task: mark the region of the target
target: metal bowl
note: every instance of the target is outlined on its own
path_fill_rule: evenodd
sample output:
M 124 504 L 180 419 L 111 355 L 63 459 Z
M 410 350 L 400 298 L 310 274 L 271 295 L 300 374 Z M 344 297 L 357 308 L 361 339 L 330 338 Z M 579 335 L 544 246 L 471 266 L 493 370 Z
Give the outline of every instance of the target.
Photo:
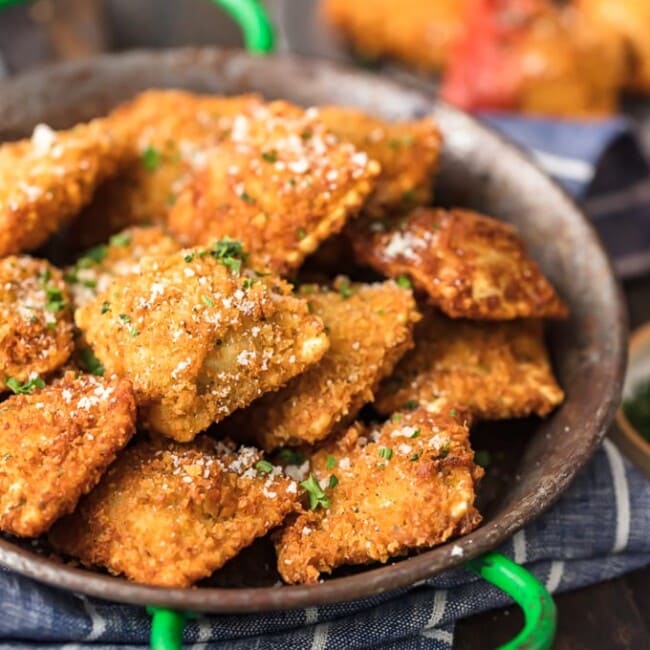
M 147 587 L 95 572 L 63 565 L 5 538 L 0 538 L 0 563 L 9 569 L 54 586 L 115 601 L 215 612 L 246 612 L 303 607 L 350 600 L 410 585 L 494 548 L 550 506 L 594 452 L 605 434 L 619 401 L 626 354 L 626 317 L 611 266 L 591 226 L 572 201 L 519 150 L 464 114 L 401 84 L 328 63 L 291 58 L 255 58 L 242 53 L 203 48 L 152 52 L 135 52 L 47 68 L 0 85 L 0 141 L 26 136 L 39 121 L 61 128 L 103 113 L 139 91 L 152 87 L 178 87 L 216 93 L 260 92 L 269 98 L 284 98 L 303 105 L 338 103 L 356 106 L 388 119 L 417 117 L 433 111 L 446 137 L 442 167 L 437 183 L 437 201 L 473 207 L 516 225 L 531 253 L 571 307 L 571 320 L 550 326 L 549 338 L 557 375 L 568 396 L 564 405 L 546 421 L 531 420 L 524 434 L 512 434 L 511 443 L 525 442 L 514 476 L 491 505 L 480 528 L 459 540 L 382 567 L 368 569 L 308 586 L 170 589 Z

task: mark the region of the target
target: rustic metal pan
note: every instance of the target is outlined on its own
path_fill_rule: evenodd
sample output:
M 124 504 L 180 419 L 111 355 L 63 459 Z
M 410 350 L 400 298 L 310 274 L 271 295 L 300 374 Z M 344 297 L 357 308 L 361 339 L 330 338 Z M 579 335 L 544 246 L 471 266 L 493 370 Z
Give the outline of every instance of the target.
M 531 252 L 571 307 L 571 321 L 551 327 L 550 340 L 557 374 L 568 395 L 565 405 L 545 422 L 531 421 L 515 476 L 490 509 L 480 529 L 452 543 L 462 549 L 462 555 L 449 544 L 384 567 L 370 569 L 312 586 L 172 589 L 140 586 L 119 578 L 67 566 L 41 556 L 14 541 L 0 537 L 0 563 L 10 569 L 54 586 L 117 601 L 211 612 L 247 612 L 300 607 L 354 599 L 412 584 L 492 549 L 546 509 L 558 497 L 601 442 L 619 400 L 625 358 L 626 317 L 612 269 L 592 228 L 569 198 L 534 166 L 520 151 L 463 114 L 395 82 L 321 62 L 287 58 L 256 58 L 240 53 L 203 49 L 131 53 L 53 67 L 0 84 L 0 141 L 27 135 L 38 121 L 62 128 L 102 113 L 141 90 L 151 87 L 177 87 L 220 93 L 260 92 L 270 98 L 284 98 L 305 105 L 331 103 L 354 105 L 387 118 L 414 117 L 434 110 L 447 140 L 438 185 L 438 201 L 477 208 L 517 225 Z

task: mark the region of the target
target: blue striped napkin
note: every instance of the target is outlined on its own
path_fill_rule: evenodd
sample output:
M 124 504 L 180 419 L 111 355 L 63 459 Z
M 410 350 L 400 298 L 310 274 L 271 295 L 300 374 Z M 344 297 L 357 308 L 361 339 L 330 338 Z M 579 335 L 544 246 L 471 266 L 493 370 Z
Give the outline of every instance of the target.
M 509 603 L 507 596 L 460 568 L 403 590 L 351 603 L 252 616 L 206 616 L 187 625 L 185 641 L 192 648 L 347 650 L 351 648 L 420 649 L 451 650 L 455 620 Z M 500 550 L 528 568 L 554 593 L 602 581 L 650 564 L 650 483 L 623 458 L 613 443 L 608 441 L 552 510 L 516 535 Z M 540 163 L 585 205 L 615 259 L 620 274 L 629 275 L 650 268 L 650 184 L 647 165 L 637 147 L 629 124 L 622 118 L 586 124 L 483 115 L 483 119 L 530 150 Z M 142 608 L 113 604 L 60 591 L 0 569 L 0 648 L 124 648 L 145 648 L 148 641 L 148 617 Z

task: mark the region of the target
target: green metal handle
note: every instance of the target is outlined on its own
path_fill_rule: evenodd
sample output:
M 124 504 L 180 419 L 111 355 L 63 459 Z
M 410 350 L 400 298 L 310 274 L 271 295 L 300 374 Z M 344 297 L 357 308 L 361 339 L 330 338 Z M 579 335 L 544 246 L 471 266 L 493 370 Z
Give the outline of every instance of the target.
M 502 554 L 491 552 L 467 563 L 465 567 L 506 593 L 522 608 L 525 620 L 523 628 L 516 637 L 496 650 L 550 650 L 554 641 L 556 628 L 556 608 L 551 596 L 545 588 L 531 573 Z M 148 608 L 153 617 L 151 629 L 151 650 L 181 650 L 183 629 L 185 622 L 191 615 L 166 609 Z
M 250 53 L 265 54 L 273 51 L 275 42 L 274 37 L 274 30 L 266 10 L 258 0 L 210 0 L 218 5 L 236 21 L 242 31 L 245 47 Z

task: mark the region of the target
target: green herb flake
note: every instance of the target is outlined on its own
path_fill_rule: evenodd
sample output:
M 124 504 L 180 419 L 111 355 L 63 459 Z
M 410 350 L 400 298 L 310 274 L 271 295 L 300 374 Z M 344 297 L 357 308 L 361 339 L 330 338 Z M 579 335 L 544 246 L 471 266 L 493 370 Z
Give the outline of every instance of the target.
M 173 206 L 176 202 L 177 197 L 173 194 L 169 194 L 165 202 L 168 207 L 169 207 Z
M 92 289 L 96 288 L 97 284 L 97 280 L 93 279 L 85 279 L 87 280 L 83 280 L 82 285 L 86 288 Z
M 449 455 L 450 451 L 450 444 L 449 442 L 445 442 L 439 450 L 437 458 L 439 459 L 443 459 L 447 457 Z
M 398 413 L 393 413 L 390 418 L 391 422 L 395 422 L 397 423 L 401 422 L 402 418 L 402 414 Z
M 300 485 L 308 494 L 310 509 L 315 510 L 320 506 L 324 509 L 330 508 L 330 502 L 328 498 L 313 474 L 310 474 L 307 480 L 301 482 Z
M 131 322 L 131 318 L 128 314 L 122 313 L 118 315 L 119 320 L 123 323 L 129 323 Z
M 256 203 L 256 199 L 244 191 L 240 194 L 240 198 L 246 203 L 252 205 Z
M 34 375 L 24 382 L 22 383 L 15 378 L 7 377 L 5 381 L 6 386 L 15 394 L 23 394 L 21 395 L 31 394 L 36 388 L 41 389 L 45 387 L 45 382 L 38 375 Z
M 335 487 L 339 482 L 338 478 L 334 475 L 330 475 L 328 484 L 328 488 L 331 489 Z
M 306 230 L 303 228 L 299 228 L 296 233 L 297 239 L 301 241 L 302 240 L 307 236 Z
M 400 275 L 396 278 L 396 282 L 399 287 L 406 289 L 412 289 L 412 284 L 408 276 L 404 275 Z
M 79 351 L 79 361 L 82 368 L 93 375 L 102 376 L 104 375 L 105 369 L 101 362 L 97 358 L 94 353 L 90 348 L 84 348 Z
M 229 268 L 235 274 L 240 274 L 242 263 L 246 261 L 247 255 L 244 250 L 241 242 L 226 237 L 226 238 L 215 242 L 209 253 L 213 257 Z
M 382 447 L 379 452 L 379 456 L 384 459 L 386 460 L 390 460 L 393 456 L 393 452 L 391 448 L 383 447 Z
M 119 233 L 110 237 L 109 242 L 110 246 L 121 247 L 126 247 L 131 243 L 132 239 L 130 235 L 126 233 Z
M 455 409 L 451 409 L 449 412 L 449 414 L 451 417 L 456 418 L 458 415 L 458 411 Z
M 413 190 L 406 190 L 402 195 L 402 202 L 406 204 L 408 204 L 412 203 L 415 199 L 415 194 Z
M 140 332 L 137 328 L 133 327 L 129 329 L 129 335 L 133 338 L 137 337 L 140 333 Z
M 295 186 L 296 184 L 296 179 L 294 178 L 290 178 L 287 182 L 290 184 L 288 185 Z
M 284 448 L 279 451 L 277 455 L 278 459 L 285 463 L 289 465 L 300 465 L 304 463 L 305 459 L 304 455 L 300 452 L 296 450 L 288 448 Z
M 422 453 L 421 451 L 413 455 L 408 459 L 412 462 L 418 461 L 422 454 Z
M 184 256 L 184 261 L 187 263 L 189 263 L 193 261 L 195 256 L 195 253 L 189 253 Z
M 62 291 L 58 288 L 52 285 L 49 285 L 45 287 L 46 298 L 45 309 L 50 312 L 55 314 L 63 310 L 66 306 Z
M 273 465 L 269 462 L 265 460 L 261 460 L 256 463 L 255 468 L 259 474 L 271 474 L 273 470 Z
M 204 304 L 209 307 L 213 307 L 214 305 L 214 301 L 206 295 L 201 295 L 201 299 Z
M 337 462 L 336 458 L 332 455 L 328 454 L 326 458 L 326 469 L 331 470 L 329 469 L 333 469 L 336 466 Z
M 274 163 L 278 160 L 277 153 L 274 151 L 269 151 L 267 152 L 262 152 L 261 156 L 263 160 L 270 163 Z
M 160 152 L 156 148 L 149 146 L 142 152 L 141 157 L 141 162 L 144 168 L 148 171 L 154 171 L 161 165 L 162 159 Z
M 311 130 L 310 129 L 306 129 L 301 133 L 301 138 L 304 140 L 310 140 L 313 134 Z
M 419 407 L 419 403 L 418 401 L 414 399 L 410 399 L 405 403 L 404 407 L 405 409 L 410 411 L 414 410 Z
M 418 438 L 421 432 L 421 430 L 420 428 L 416 428 L 415 430 L 409 437 L 412 439 Z
M 40 280 L 41 285 L 45 285 L 50 281 L 51 277 L 51 272 L 49 268 L 46 268 L 38 274 L 39 282 Z
M 257 280 L 253 278 L 247 278 L 243 280 L 243 285 L 242 285 L 244 289 L 249 289 L 254 285 Z
M 347 281 L 341 281 L 338 286 L 338 290 L 341 296 L 345 299 L 347 299 L 352 296 L 352 289 L 350 283 Z
M 401 144 L 399 140 L 393 138 L 389 140 L 388 141 L 388 146 L 393 150 L 398 150 Z
M 110 302 L 106 301 L 105 300 L 102 304 L 101 309 L 101 314 L 104 314 L 110 311 L 111 311 L 111 307 Z
M 77 261 L 77 267 L 83 269 L 92 267 L 93 265 L 101 263 L 106 257 L 108 252 L 107 245 L 101 244 L 86 251 L 84 255 Z

